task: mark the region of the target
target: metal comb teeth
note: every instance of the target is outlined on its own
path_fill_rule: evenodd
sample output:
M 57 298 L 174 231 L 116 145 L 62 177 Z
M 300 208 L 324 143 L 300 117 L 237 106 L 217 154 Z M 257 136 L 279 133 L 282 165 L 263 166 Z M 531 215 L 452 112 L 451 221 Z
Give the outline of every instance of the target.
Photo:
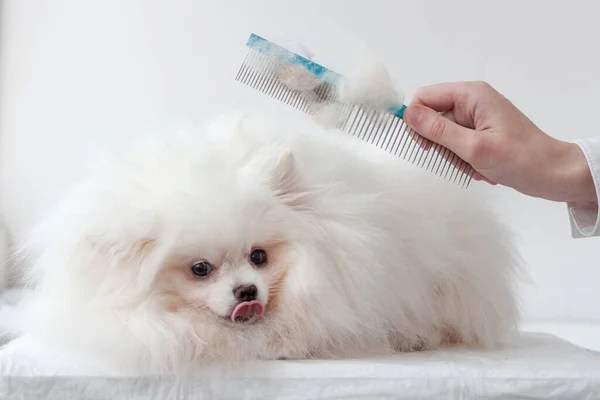
M 310 91 L 300 91 L 291 89 L 282 83 L 278 72 L 287 65 L 284 61 L 249 47 L 235 80 L 308 114 L 312 114 L 324 104 L 335 104 L 343 113 L 338 128 L 385 151 L 410 162 L 442 178 L 467 188 L 471 182 L 475 171 L 471 166 L 448 149 L 425 138 L 407 126 L 403 119 L 386 110 L 372 110 L 361 105 L 339 102 L 336 96 L 336 89 L 333 83 L 323 80 Z

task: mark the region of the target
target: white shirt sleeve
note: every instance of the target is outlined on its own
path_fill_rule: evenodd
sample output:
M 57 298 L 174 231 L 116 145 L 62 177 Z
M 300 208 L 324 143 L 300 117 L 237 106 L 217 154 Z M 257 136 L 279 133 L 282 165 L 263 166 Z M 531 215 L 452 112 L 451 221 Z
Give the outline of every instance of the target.
M 582 150 L 585 156 L 591 171 L 596 190 L 597 198 L 595 202 L 585 203 L 567 203 L 570 217 L 572 237 L 577 238 L 600 236 L 600 215 L 598 211 L 600 200 L 600 137 L 595 138 L 591 138 L 579 140 L 575 142 Z

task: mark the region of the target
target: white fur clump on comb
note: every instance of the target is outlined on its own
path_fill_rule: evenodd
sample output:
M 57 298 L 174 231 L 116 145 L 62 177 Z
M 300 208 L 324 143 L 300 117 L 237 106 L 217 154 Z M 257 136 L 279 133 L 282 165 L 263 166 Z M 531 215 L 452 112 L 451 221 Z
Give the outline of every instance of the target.
M 347 117 L 346 104 L 355 104 L 363 106 L 368 109 L 380 110 L 384 110 L 391 106 L 399 106 L 403 104 L 404 96 L 402 92 L 396 88 L 388 71 L 382 63 L 372 62 L 356 69 L 355 73 L 338 81 L 335 87 L 337 102 L 322 105 L 319 109 L 314 112 L 313 119 L 322 126 L 326 128 L 331 128 L 341 126 Z
M 336 79 L 326 75 L 318 78 L 303 66 L 296 64 L 280 66 L 277 71 L 277 75 L 280 82 L 289 89 L 300 92 L 307 98 L 316 99 L 316 89 L 325 82 L 334 85 L 333 97 L 337 100 L 334 102 L 312 102 L 311 107 L 313 118 L 319 124 L 328 128 L 338 126 L 347 116 L 344 112 L 345 105 L 350 104 L 362 105 L 369 109 L 384 110 L 391 106 L 399 106 L 403 104 L 404 98 L 403 92 L 397 89 L 392 80 L 390 73 L 382 63 L 372 61 L 355 68 L 355 72 L 349 76 Z
M 364 105 L 370 108 L 377 109 L 383 109 L 393 105 L 399 106 L 403 104 L 404 98 L 403 93 L 396 88 L 388 71 L 383 64 L 373 62 L 362 67 L 356 73 L 349 77 L 342 79 L 337 88 L 338 97 L 341 101 L 351 103 Z
M 361 54 L 361 60 L 351 67 L 352 71 L 338 82 L 336 86 L 336 95 L 340 101 L 363 105 L 369 108 L 380 109 L 394 105 L 401 106 L 404 100 L 404 93 L 394 83 L 388 70 L 383 63 L 368 55 Z M 296 64 L 281 69 L 279 77 L 284 85 L 293 90 L 304 91 L 313 91 L 322 80 L 331 81 L 330 77 L 326 75 L 319 80 L 302 66 Z M 315 53 L 301 41 L 295 40 L 295 47 L 299 49 L 297 53 L 314 62 Z

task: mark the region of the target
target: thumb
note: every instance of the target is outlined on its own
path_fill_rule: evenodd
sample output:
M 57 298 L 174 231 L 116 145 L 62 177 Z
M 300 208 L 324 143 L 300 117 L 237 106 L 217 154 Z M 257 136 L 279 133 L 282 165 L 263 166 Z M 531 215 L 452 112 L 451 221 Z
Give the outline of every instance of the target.
M 404 114 L 404 119 L 409 126 L 420 135 L 447 148 L 462 158 L 466 155 L 470 140 L 473 137 L 472 130 L 461 126 L 433 110 L 425 106 L 418 104 L 408 106 Z

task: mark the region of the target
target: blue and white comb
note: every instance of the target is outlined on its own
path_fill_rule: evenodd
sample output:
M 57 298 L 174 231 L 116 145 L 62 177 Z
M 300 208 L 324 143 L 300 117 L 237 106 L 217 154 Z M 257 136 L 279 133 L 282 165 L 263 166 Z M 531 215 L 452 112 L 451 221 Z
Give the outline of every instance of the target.
M 475 172 L 471 166 L 448 149 L 421 136 L 407 126 L 403 119 L 405 105 L 390 106 L 385 109 L 373 109 L 361 104 L 348 103 L 339 99 L 337 86 L 341 80 L 340 75 L 306 58 L 285 49 L 252 33 L 247 42 L 248 51 L 236 76 L 236 80 L 306 113 L 311 114 L 327 105 L 335 105 L 341 114 L 336 127 L 358 138 L 427 170 L 438 176 L 464 187 L 468 187 Z M 290 84 L 289 77 L 294 74 L 290 68 L 301 69 L 305 77 L 312 81 L 307 84 Z

